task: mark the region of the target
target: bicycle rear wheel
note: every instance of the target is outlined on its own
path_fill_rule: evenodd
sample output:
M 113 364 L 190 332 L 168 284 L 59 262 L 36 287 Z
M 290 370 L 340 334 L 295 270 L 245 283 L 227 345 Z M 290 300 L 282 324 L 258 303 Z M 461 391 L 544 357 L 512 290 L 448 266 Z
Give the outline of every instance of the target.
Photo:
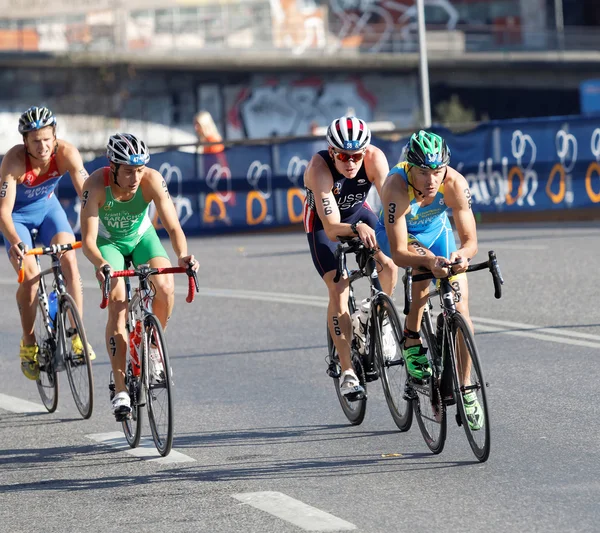
M 387 404 L 392 417 L 400 431 L 408 431 L 412 425 L 413 413 L 410 401 L 404 398 L 407 379 L 406 365 L 402 353 L 401 344 L 403 333 L 401 320 L 391 299 L 382 292 L 378 297 L 374 312 L 375 322 L 375 343 L 376 359 Z M 388 344 L 384 344 L 384 334 L 388 335 Z
M 93 395 L 94 387 L 91 363 L 87 339 L 80 314 L 73 299 L 69 294 L 65 293 L 60 296 L 61 322 L 61 328 L 64 333 L 62 337 L 64 344 L 62 353 L 73 398 L 82 418 L 87 419 L 91 416 L 93 409 Z M 75 354 L 71 342 L 75 335 L 79 336 L 83 349 L 81 354 Z
M 135 448 L 140 444 L 143 421 L 143 405 L 139 405 L 140 400 L 141 382 L 141 375 L 143 375 L 143 368 L 139 376 L 133 376 L 131 359 L 128 359 L 126 374 L 126 385 L 129 393 L 131 405 L 131 417 L 122 421 L 122 428 L 126 439 L 131 448 Z
M 153 438 L 157 449 L 162 456 L 168 455 L 172 447 L 174 428 L 172 385 L 172 375 L 166 342 L 161 324 L 153 314 L 147 314 L 144 320 L 145 332 L 143 344 L 147 354 L 143 360 L 148 363 L 147 371 L 149 387 L 147 399 L 147 406 L 149 422 Z
M 36 382 L 39 394 L 43 404 L 48 411 L 52 413 L 56 410 L 58 402 L 58 375 L 54 367 L 54 361 L 53 359 L 56 348 L 56 343 L 55 336 L 49 333 L 49 318 L 45 306 L 38 300 L 39 304 L 36 315 L 34 326 L 34 332 L 39 348 L 38 360 L 39 368 L 39 376 Z
M 334 377 L 333 380 L 336 393 L 344 414 L 352 425 L 358 425 L 362 423 L 365 417 L 367 400 L 366 391 L 366 386 L 362 364 L 359 357 L 355 355 L 353 349 L 353 363 L 354 369 L 359 380 L 365 391 L 364 397 L 358 400 L 351 401 L 341 393 L 339 386 L 339 377 Z M 329 358 L 330 362 L 334 363 L 337 375 L 341 375 L 341 368 L 337 351 L 328 328 L 327 329 L 327 339 Z
M 427 348 L 427 354 L 432 370 L 432 376 L 421 383 L 412 382 L 413 396 L 413 409 L 422 435 L 429 449 L 435 454 L 441 453 L 444 447 L 447 433 L 447 427 L 446 408 L 440 392 L 441 372 L 441 355 L 433 329 L 429 309 L 423 313 L 421 330 L 423 346 Z
M 453 318 L 452 325 L 452 333 L 453 351 L 455 362 L 455 380 L 459 380 L 461 376 L 468 376 L 460 387 L 455 381 L 455 389 L 460 391 L 456 398 L 461 420 L 471 449 L 479 461 L 483 462 L 488 459 L 490 451 L 490 428 L 486 389 L 487 385 L 483 377 L 477 349 L 473 335 L 467 322 L 460 313 L 456 313 Z M 469 401 L 469 406 L 465 405 L 465 395 L 476 397 L 476 401 Z

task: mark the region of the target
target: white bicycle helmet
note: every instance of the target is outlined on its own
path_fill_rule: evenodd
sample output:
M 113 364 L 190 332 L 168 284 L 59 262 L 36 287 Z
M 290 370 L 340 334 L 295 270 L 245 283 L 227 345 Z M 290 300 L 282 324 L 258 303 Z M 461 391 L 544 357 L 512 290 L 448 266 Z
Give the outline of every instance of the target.
M 333 121 L 328 127 L 326 137 L 328 143 L 333 149 L 354 151 L 363 149 L 369 146 L 371 138 L 371 133 L 365 121 L 353 116 L 343 116 Z
M 147 164 L 151 158 L 146 144 L 140 139 L 131 134 L 125 133 L 117 133 L 109 138 L 107 146 L 107 156 L 110 161 L 118 165 L 121 164 L 139 166 Z
M 24 134 L 41 129 L 48 126 L 55 126 L 57 122 L 56 119 L 51 110 L 46 107 L 41 107 L 33 106 L 28 109 L 20 116 L 18 128 L 19 133 Z

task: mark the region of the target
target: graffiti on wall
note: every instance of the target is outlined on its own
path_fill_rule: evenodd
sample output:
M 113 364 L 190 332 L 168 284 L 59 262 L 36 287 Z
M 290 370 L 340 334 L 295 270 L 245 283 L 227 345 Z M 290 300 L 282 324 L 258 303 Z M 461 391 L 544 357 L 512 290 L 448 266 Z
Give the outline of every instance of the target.
M 249 88 L 242 88 L 229 109 L 227 115 L 228 138 L 265 138 L 273 136 L 288 136 L 309 134 L 313 125 L 323 126 L 328 124 L 335 118 L 346 114 L 350 107 L 355 114 L 368 121 L 372 119 L 377 102 L 376 96 L 366 89 L 360 79 L 352 79 L 337 81 L 327 81 L 322 78 L 313 77 L 301 79 L 287 83 L 281 83 L 275 79 L 267 79 Z

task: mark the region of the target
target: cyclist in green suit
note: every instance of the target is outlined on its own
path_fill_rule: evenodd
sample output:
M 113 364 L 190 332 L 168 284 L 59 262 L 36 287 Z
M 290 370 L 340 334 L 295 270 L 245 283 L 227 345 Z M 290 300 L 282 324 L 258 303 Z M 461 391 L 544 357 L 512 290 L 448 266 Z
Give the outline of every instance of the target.
M 95 171 L 85 183 L 81 215 L 82 240 L 84 253 L 96 269 L 96 277 L 102 283 L 104 279 L 103 266 L 108 265 L 113 270 L 125 269 L 125 258 L 130 256 L 135 266 L 146 263 L 155 268 L 171 267 L 171 263 L 165 250 L 148 215 L 148 206 L 153 200 L 164 227 L 168 233 L 180 267 L 190 266 L 195 270 L 199 269 L 193 255 L 188 254 L 187 243 L 165 181 L 159 172 L 146 166 L 150 158 L 146 144 L 132 134 L 118 134 L 110 137 L 107 147 L 107 156 L 111 165 Z M 115 392 L 112 407 L 117 420 L 122 420 L 131 410 L 130 399 L 125 386 L 125 365 L 127 345 L 126 318 L 127 303 L 124 279 L 120 278 L 113 280 L 109 299 L 106 343 L 114 376 Z M 165 328 L 172 311 L 174 302 L 174 283 L 172 275 L 153 276 L 152 282 L 156 291 L 152 310 Z

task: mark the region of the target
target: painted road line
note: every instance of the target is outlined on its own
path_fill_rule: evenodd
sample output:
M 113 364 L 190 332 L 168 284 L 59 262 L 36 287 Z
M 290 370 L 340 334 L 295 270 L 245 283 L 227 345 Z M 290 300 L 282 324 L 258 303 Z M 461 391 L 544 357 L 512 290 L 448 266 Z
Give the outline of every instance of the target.
M 478 317 L 472 317 L 473 322 L 478 325 L 477 330 L 492 333 L 506 334 L 516 336 L 551 342 L 595 348 L 600 348 L 600 336 L 582 332 L 566 331 L 562 328 L 556 328 Z M 258 291 L 231 289 L 207 288 L 201 287 L 199 292 L 200 296 L 231 298 L 278 303 L 305 305 L 327 309 L 328 301 L 326 297 L 287 293 L 273 293 L 262 291 Z M 187 294 L 187 289 L 178 285 L 174 291 L 181 296 Z M 84 287 L 98 289 L 97 282 L 84 282 Z M 14 285 L 14 280 L 0 279 L 0 285 Z M 399 302 L 395 302 L 396 306 L 400 309 Z
M 0 393 L 0 408 L 14 413 L 33 414 L 44 414 L 48 412 L 43 405 L 3 394 Z
M 479 241 L 479 245 L 481 249 L 485 249 L 489 250 L 496 249 L 500 249 L 531 251 L 548 250 L 548 245 L 530 244 L 525 244 L 503 243 L 498 242 L 485 244 Z
M 264 511 L 285 521 L 289 522 L 306 531 L 345 531 L 358 529 L 355 525 L 279 492 L 266 491 L 261 492 L 232 494 L 232 497 L 243 503 Z
M 577 338 L 564 338 L 553 335 L 517 330 L 507 330 L 503 328 L 478 323 L 473 319 L 476 333 L 481 332 L 496 333 L 539 340 L 549 342 L 564 344 L 574 346 L 579 346 L 591 348 L 600 349 L 600 343 L 595 343 L 590 341 L 575 339 Z
M 594 340 L 600 342 L 600 335 L 596 335 L 587 333 L 569 331 L 562 327 L 548 327 L 532 325 L 523 323 L 499 320 L 480 317 L 472 317 L 472 320 L 475 321 L 491 325 L 501 326 L 505 328 L 512 328 L 524 330 L 535 330 L 535 332 L 542 333 L 564 337 L 578 338 L 583 339 Z
M 173 449 L 166 457 L 162 457 L 156 449 L 153 441 L 149 438 L 142 437 L 139 447 L 135 448 L 130 447 L 122 433 L 118 432 L 110 432 L 106 433 L 88 434 L 86 437 L 97 442 L 127 453 L 136 457 L 162 464 L 182 463 L 189 462 L 194 462 L 196 460 Z

